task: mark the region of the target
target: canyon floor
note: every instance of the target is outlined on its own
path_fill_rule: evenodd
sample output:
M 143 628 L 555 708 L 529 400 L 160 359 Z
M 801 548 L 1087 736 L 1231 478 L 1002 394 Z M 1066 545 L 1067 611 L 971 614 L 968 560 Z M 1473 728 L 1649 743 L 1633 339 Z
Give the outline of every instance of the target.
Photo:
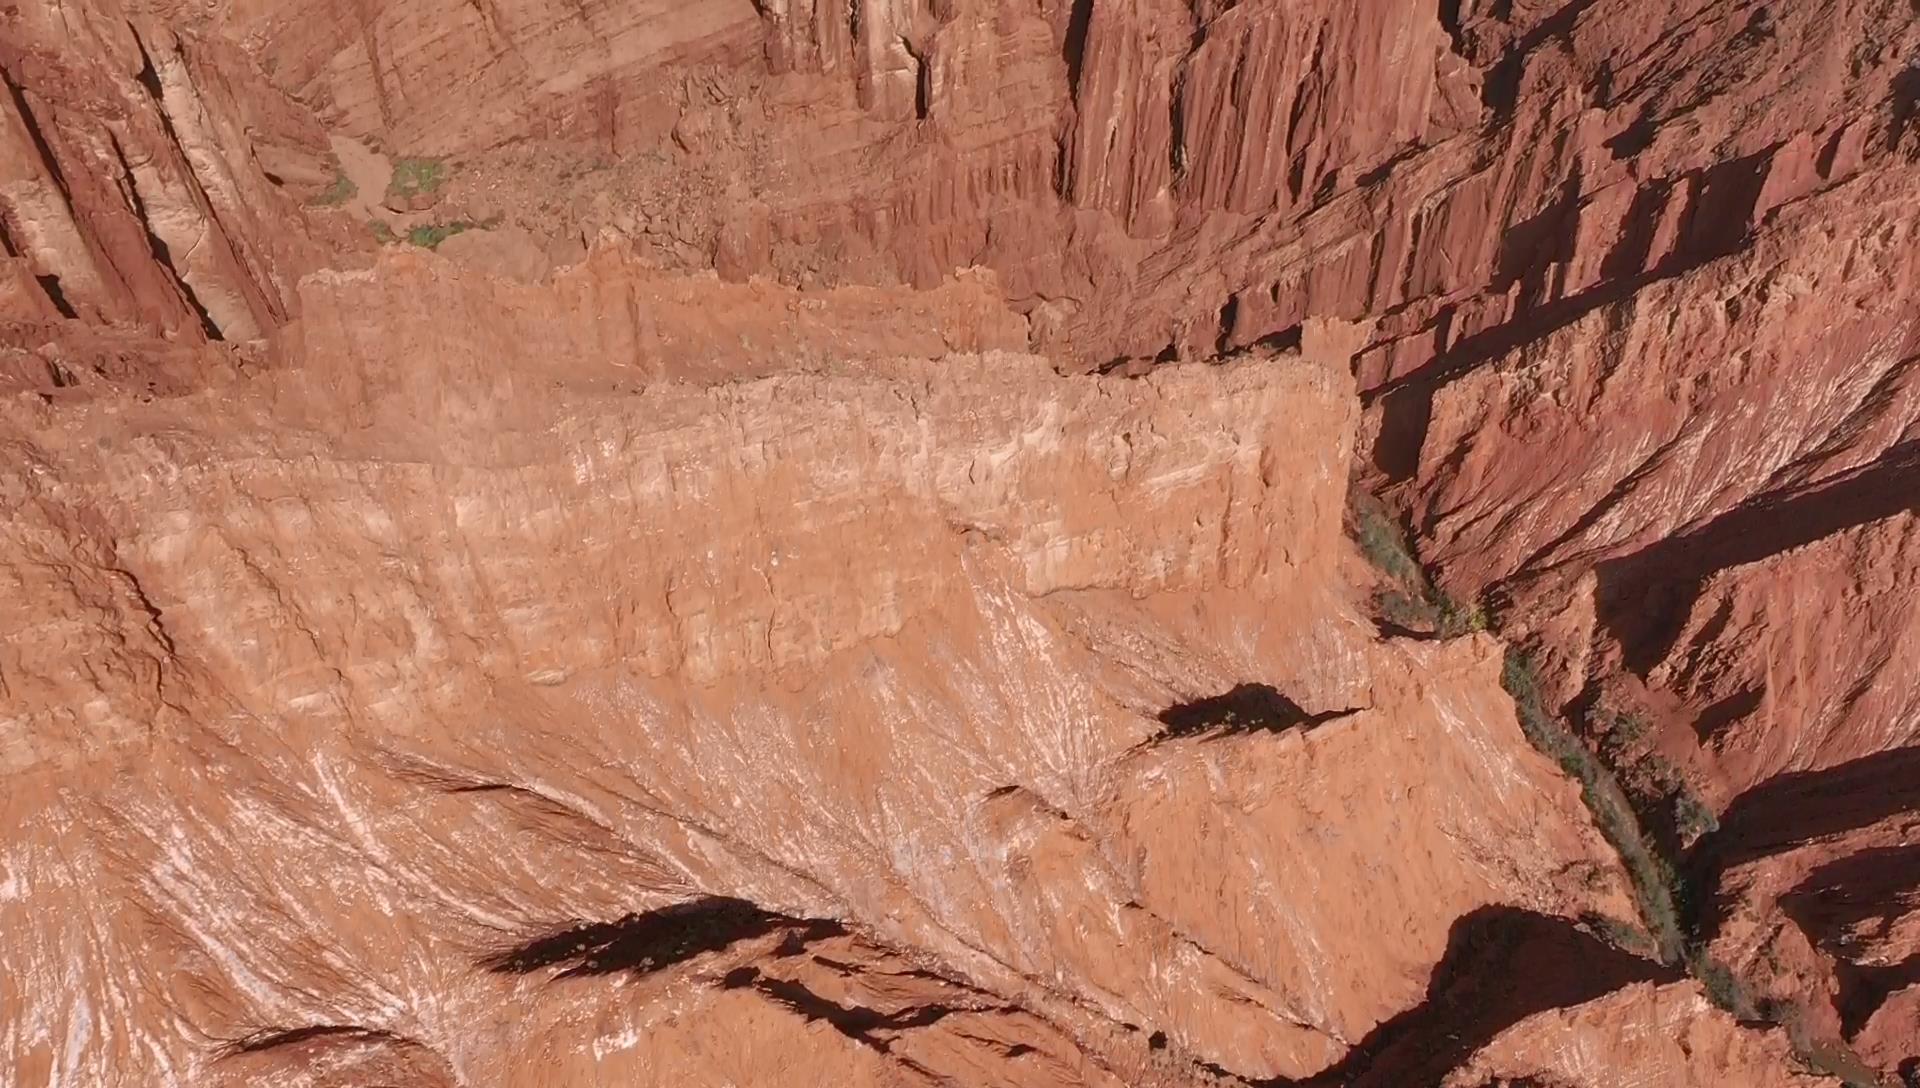
M 281 0 L 5 0 L 0 21 L 0 1085 L 332 1088 L 922 1086 L 1313 1088 L 1920 1086 L 1920 5 L 1899 0 Z

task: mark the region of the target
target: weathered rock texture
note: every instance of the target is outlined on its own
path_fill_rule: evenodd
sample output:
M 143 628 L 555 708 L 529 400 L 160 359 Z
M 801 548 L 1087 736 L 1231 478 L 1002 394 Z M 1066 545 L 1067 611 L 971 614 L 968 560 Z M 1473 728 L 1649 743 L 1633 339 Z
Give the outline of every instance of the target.
M 1444 1088 L 1475 1088 L 1528 1083 L 1585 1086 L 1647 1083 L 1689 1088 L 1734 1084 L 1787 1088 L 1809 1088 L 1840 1083 L 1835 1078 L 1795 1070 L 1791 1044 L 1781 1029 L 1759 1032 L 1741 1030 L 1726 1013 L 1714 1008 L 1696 984 L 1658 986 L 1640 982 L 1587 1004 L 1535 1014 L 1500 1036 L 1445 1079 Z
M 612 5 L 541 0 L 21 0 L 0 10 L 0 622 L 0 1080 L 27 1085 L 1064 1084 L 1823 1084 L 1843 1042 L 1888 1077 L 1920 1064 L 1911 745 L 1920 734 L 1915 279 L 1920 19 L 1904 0 L 1487 1 L 757 0 Z M 1633 835 L 1530 743 L 1502 682 L 1508 641 L 1536 662 L 1548 704 L 1626 777 L 1669 791 L 1637 815 L 1688 885 L 1679 922 L 1655 917 Z M 1429 639 L 1370 619 L 1371 576 L 1347 539 L 1352 478 L 1402 514 L 1428 572 L 1484 633 Z M 1736 1022 L 1630 932 L 1677 926 L 1719 1001 L 1793 1030 Z
M 11 4 L 1 16 L 0 59 L 7 94 L 0 98 L 0 245 L 15 285 L 0 294 L 0 318 L 64 315 L 90 321 L 145 324 L 165 334 L 251 340 L 285 319 L 294 279 L 322 259 L 326 231 L 306 224 L 284 186 L 324 181 L 325 132 L 308 113 L 271 86 L 237 48 L 216 37 L 178 35 L 163 19 L 133 18 L 110 2 L 101 5 Z
M 596 260 L 537 289 L 468 282 L 433 257 L 309 279 L 299 319 L 275 339 L 272 364 L 163 401 L 130 405 L 92 380 L 9 409 L 21 467 L 9 478 L 13 627 L 6 748 L 20 835 L 7 854 L 12 1027 L 29 1075 L 197 1077 L 320 1046 L 507 1082 L 530 1045 L 517 1004 L 557 999 L 608 1017 L 607 1035 L 643 1030 L 624 991 L 488 964 L 541 961 L 555 931 L 592 919 L 613 935 L 606 949 L 559 944 L 591 976 L 619 969 L 710 996 L 716 1017 L 754 994 L 806 1016 L 823 983 L 787 980 L 734 947 L 748 936 L 810 924 L 727 915 L 661 938 L 686 968 L 622 952 L 621 921 L 705 894 L 859 933 L 842 951 L 855 984 L 907 950 L 989 992 L 932 990 L 887 1013 L 855 1000 L 862 1039 L 921 1008 L 972 1008 L 1027 1047 L 1021 1017 L 1048 1024 L 1067 1069 L 1122 1061 L 1099 1033 L 1137 1024 L 1222 1067 L 1257 1076 L 1311 1074 L 1418 995 L 1455 916 L 1494 903 L 1565 915 L 1630 913 L 1608 852 L 1548 763 L 1521 744 L 1488 643 L 1381 644 L 1339 591 L 1342 497 L 1357 406 L 1342 359 L 1285 358 L 1099 380 L 1058 377 L 1040 361 L 1004 353 L 871 363 L 724 385 L 660 384 L 626 340 L 553 352 L 544 322 L 576 290 L 642 291 Z M 1250 678 L 1271 687 L 1250 720 L 1158 718 L 1169 707 L 1220 696 Z M 114 907 L 92 915 L 51 911 L 64 889 L 125 880 Z M 936 1050 L 958 1046 L 929 1020 L 906 1037 Z M 542 291 L 522 312 L 493 301 L 500 290 Z M 792 344 L 800 316 L 762 326 Z

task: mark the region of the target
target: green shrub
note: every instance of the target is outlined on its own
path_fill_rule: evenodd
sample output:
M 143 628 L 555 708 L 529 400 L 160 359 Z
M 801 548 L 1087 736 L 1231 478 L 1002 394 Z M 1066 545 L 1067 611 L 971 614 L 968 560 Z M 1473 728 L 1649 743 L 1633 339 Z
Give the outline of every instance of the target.
M 1356 520 L 1356 537 L 1363 553 L 1372 564 L 1393 579 L 1409 586 L 1425 586 L 1426 580 L 1400 529 L 1376 502 L 1358 506 Z
M 1608 753 L 1624 787 L 1635 804 L 1635 810 L 1645 824 L 1672 827 L 1673 798 L 1684 783 L 1679 771 L 1672 763 L 1657 753 L 1646 753 L 1637 758 L 1630 758 L 1626 753 L 1609 749 Z
M 441 159 L 424 157 L 406 157 L 395 160 L 386 193 L 389 199 L 407 200 L 416 195 L 433 192 L 445 182 L 448 171 Z
M 358 194 L 358 187 L 336 163 L 334 168 L 335 177 L 328 187 L 308 202 L 313 206 L 337 207 L 345 204 Z
M 1760 1019 L 1760 1008 L 1742 979 L 1723 963 L 1704 950 L 1696 950 L 1689 960 L 1690 971 L 1702 984 L 1709 998 L 1715 1005 L 1741 1021 L 1754 1021 Z
M 1684 787 L 1684 780 L 1678 768 L 1670 761 L 1663 756 L 1656 754 L 1648 754 L 1639 764 L 1653 788 L 1668 794 L 1676 792 Z
M 1642 714 L 1601 704 L 1593 710 L 1589 722 L 1595 736 L 1603 739 L 1610 751 L 1624 753 L 1639 744 L 1648 734 L 1650 726 L 1647 718 Z
M 407 239 L 413 245 L 429 249 L 435 249 L 447 239 L 454 236 L 476 228 L 477 224 L 461 220 L 438 224 L 427 224 L 414 227 L 408 232 Z
M 1582 919 L 1613 946 L 1634 955 L 1657 959 L 1660 951 L 1654 938 L 1643 928 L 1606 915 L 1590 914 Z
M 1372 604 L 1379 617 L 1408 630 L 1433 632 L 1443 638 L 1453 638 L 1490 629 L 1490 618 L 1478 603 L 1461 604 L 1431 583 L 1413 552 L 1405 534 L 1377 498 L 1355 490 L 1350 502 L 1354 538 L 1363 556 L 1396 585 L 1376 591 Z
M 1411 629 L 1421 629 L 1435 626 L 1435 618 L 1427 601 L 1397 589 L 1382 589 L 1376 593 L 1373 599 L 1373 606 L 1379 616 L 1400 627 Z
M 1651 732 L 1645 715 L 1599 705 L 1587 720 L 1609 759 L 1589 748 L 1550 708 L 1538 670 L 1526 653 L 1509 647 L 1503 662 L 1502 685 L 1514 700 L 1519 724 L 1531 745 L 1550 758 L 1582 787 L 1582 799 L 1596 826 L 1623 860 L 1645 930 L 1595 914 L 1583 919 L 1616 947 L 1688 969 L 1715 1004 L 1740 1020 L 1762 1020 L 1786 1026 L 1800 1062 L 1810 1070 L 1840 1078 L 1851 1088 L 1878 1086 L 1875 1073 L 1844 1045 L 1810 1039 L 1794 1009 L 1756 998 L 1742 979 L 1702 947 L 1682 922 L 1691 891 L 1648 835 L 1614 767 Z M 1380 590 L 1374 601 L 1382 616 L 1406 627 L 1428 627 L 1446 636 L 1491 628 L 1491 618 L 1478 605 L 1462 607 L 1430 584 L 1401 532 L 1370 495 L 1355 502 L 1355 536 L 1364 556 L 1400 587 Z M 1670 797 L 1675 828 L 1687 842 L 1718 827 L 1717 819 L 1669 760 L 1650 753 L 1627 768 L 1653 819 L 1666 815 L 1652 809 Z
M 1463 605 L 1438 589 L 1433 589 L 1430 593 L 1438 614 L 1437 630 L 1444 637 L 1456 637 L 1488 630 L 1491 624 L 1484 608 L 1478 603 Z
M 1711 1002 L 1738 1020 L 1771 1024 L 1784 1029 L 1798 1063 L 1807 1072 L 1837 1078 L 1850 1088 L 1877 1088 L 1881 1083 L 1877 1073 L 1843 1042 L 1816 1039 L 1808 1028 L 1802 1012 L 1791 1003 L 1755 996 L 1745 981 L 1725 964 L 1703 949 L 1696 949 L 1688 958 L 1689 972 L 1701 982 Z
M 1683 957 L 1685 942 L 1677 907 L 1678 879 L 1671 865 L 1656 853 L 1643 832 L 1632 807 L 1609 768 L 1548 710 L 1536 667 L 1523 652 L 1509 648 L 1503 664 L 1502 684 L 1514 699 L 1520 726 L 1535 748 L 1551 758 L 1582 787 L 1582 797 L 1600 831 L 1614 847 L 1626 867 L 1640 911 L 1661 962 L 1676 963 Z
M 1719 827 L 1715 814 L 1699 797 L 1678 766 L 1657 752 L 1634 753 L 1652 728 L 1644 714 L 1602 704 L 1595 707 L 1588 719 L 1590 730 L 1633 802 L 1643 821 L 1670 828 L 1684 846 Z
M 1688 785 L 1682 782 L 1674 799 L 1674 815 L 1675 827 L 1683 842 L 1690 843 L 1704 835 L 1718 829 L 1719 825 L 1714 813 Z
M 378 242 L 383 245 L 393 244 L 399 239 L 389 224 L 380 219 L 371 219 L 368 223 L 370 229 Z

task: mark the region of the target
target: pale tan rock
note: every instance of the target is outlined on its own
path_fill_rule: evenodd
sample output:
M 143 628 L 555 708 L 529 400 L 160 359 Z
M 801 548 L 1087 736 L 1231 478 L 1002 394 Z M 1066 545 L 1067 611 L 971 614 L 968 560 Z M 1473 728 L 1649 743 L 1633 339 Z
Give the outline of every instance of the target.
M 1695 983 L 1660 986 L 1640 982 L 1583 1006 L 1537 1014 L 1502 1034 L 1443 1082 L 1447 1088 L 1461 1088 L 1543 1082 L 1584 1088 L 1628 1084 L 1656 1084 L 1687 1088 L 1734 1084 L 1804 1088 L 1842 1085 L 1840 1078 L 1802 1071 L 1783 1030 L 1746 1028 L 1713 1006 Z
M 1495 902 L 1560 914 L 1629 913 L 1616 863 L 1550 765 L 1523 745 L 1485 640 L 1435 648 L 1379 644 L 1336 580 L 1355 401 L 1344 369 L 1295 357 L 1100 379 L 1062 377 L 1042 360 L 1001 352 L 914 361 L 833 349 L 835 371 L 757 376 L 737 345 L 677 379 L 637 372 L 630 341 L 569 308 L 677 287 L 605 254 L 540 286 L 497 281 L 424 252 L 312 279 L 268 366 L 232 383 L 146 406 L 117 398 L 7 408 L 11 439 L 32 452 L 10 489 L 52 489 L 59 501 L 10 522 L 22 616 L 87 615 L 87 627 L 43 625 L 9 678 L 13 897 L 2 903 L 15 1033 L 80 1041 L 23 1061 L 112 1084 L 297 1065 L 321 1047 L 339 1067 L 518 1084 L 523 1061 L 558 1046 L 602 1069 L 701 1067 L 710 1042 L 646 1032 L 656 1048 L 605 1065 L 573 1013 L 535 1014 L 474 973 L 504 946 L 713 894 L 854 927 L 864 942 L 831 977 L 882 979 L 887 948 L 983 995 L 885 1050 L 874 1076 L 947 1068 L 1007 1083 L 1137 1083 L 1181 1074 L 1180 1054 L 1255 1076 L 1312 1074 L 1417 995 L 1456 914 Z M 1156 714 L 1257 678 L 1333 721 L 1296 732 L 1164 735 Z M 849 324 L 876 295 L 847 290 L 760 317 L 770 350 L 802 353 L 821 312 L 867 343 L 937 331 L 898 307 Z M 711 992 L 733 965 L 696 956 L 657 979 L 747 1033 L 787 1031 L 760 1005 Z M 125 896 L 95 919 L 50 909 L 72 883 L 124 882 Z M 89 1017 L 118 1001 L 141 1037 L 94 1034 Z M 1412 880 L 1380 882 L 1380 859 L 1399 853 L 1432 859 Z M 1285 907 L 1263 872 L 1317 871 Z M 782 297 L 774 288 L 701 282 L 710 299 Z M 554 981 L 574 1001 L 603 1001 L 605 983 Z M 877 996 L 846 995 L 856 1021 L 886 1016 Z M 916 303 L 979 307 L 960 283 Z M 1369 914 L 1332 910 L 1359 886 L 1371 885 Z M 699 330 L 696 317 L 647 300 L 638 309 Z M 76 641 L 120 646 L 117 659 L 73 654 Z M 1148 1032 L 1173 1047 L 1156 1067 Z

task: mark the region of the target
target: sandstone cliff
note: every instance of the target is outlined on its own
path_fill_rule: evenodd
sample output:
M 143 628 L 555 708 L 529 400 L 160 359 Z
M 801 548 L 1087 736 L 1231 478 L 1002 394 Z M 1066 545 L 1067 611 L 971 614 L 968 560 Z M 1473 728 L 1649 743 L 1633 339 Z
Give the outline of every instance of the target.
M 391 256 L 369 271 L 311 277 L 265 368 L 141 405 L 94 376 L 11 410 L 18 645 L 9 662 L 8 763 L 21 835 L 8 854 L 11 976 L 28 1070 L 100 1079 L 245 1067 L 321 1045 L 508 1082 L 531 1040 L 483 1021 L 532 1000 L 600 1010 L 610 1037 L 640 1031 L 641 1005 L 552 973 L 644 975 L 732 1011 L 741 989 L 813 1016 L 810 1000 L 852 1002 L 863 1019 L 969 1007 L 1029 1048 L 1019 1017 L 1039 1018 L 1069 1068 L 1129 1061 L 1151 1033 L 1203 1061 L 1254 1077 L 1312 1074 L 1419 994 L 1457 916 L 1494 904 L 1563 916 L 1632 914 L 1609 850 L 1546 761 L 1522 744 L 1488 643 L 1381 643 L 1340 589 L 1342 499 L 1357 407 L 1343 359 L 1298 357 L 1107 379 L 1061 378 L 1041 361 L 1004 352 L 913 362 L 837 355 L 832 373 L 661 382 L 618 337 L 542 355 L 544 324 L 579 289 L 644 291 L 646 274 L 597 258 L 508 307 L 488 300 L 503 287 L 428 257 Z M 811 957 L 885 993 L 888 956 L 955 975 L 892 1013 L 784 975 L 783 954 L 735 947 L 768 933 L 783 947 L 824 925 L 837 935 Z M 55 921 L 61 889 L 125 880 L 113 910 Z M 701 896 L 746 906 L 690 912 L 698 944 L 658 920 Z M 90 1017 L 125 1003 L 137 1038 L 94 1028 Z M 803 343 L 802 315 L 761 325 L 775 344 Z M 1276 899 L 1274 873 L 1305 881 Z M 113 657 L 74 650 L 107 637 Z

